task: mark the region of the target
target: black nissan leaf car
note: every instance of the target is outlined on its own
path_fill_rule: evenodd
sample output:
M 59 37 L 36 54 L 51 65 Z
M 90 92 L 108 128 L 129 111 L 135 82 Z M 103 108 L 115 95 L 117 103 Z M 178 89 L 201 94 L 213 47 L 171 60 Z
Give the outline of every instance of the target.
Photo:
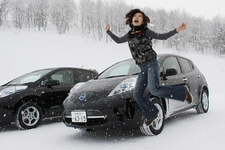
M 193 103 L 191 104 L 166 98 L 158 97 L 151 94 L 147 88 L 144 95 L 149 98 L 149 101 L 153 102 L 159 110 L 159 113 L 157 118 L 149 128 L 145 124 L 146 120 L 133 97 L 133 91 L 140 69 L 135 63 L 134 59 L 130 59 L 116 63 L 101 73 L 95 78 L 86 82 L 79 83 L 74 86 L 65 100 L 63 104 L 64 109 L 63 116 L 63 120 L 66 126 L 76 128 L 89 130 L 114 129 L 133 129 L 139 127 L 142 133 L 146 135 L 158 135 L 163 129 L 165 119 L 184 111 L 192 108 L 196 109 L 197 113 L 206 113 L 209 108 L 209 89 L 205 78 L 192 61 L 186 58 L 180 56 L 168 54 L 162 54 L 157 57 L 160 65 L 160 82 L 161 86 L 186 85 L 188 86 L 193 97 Z
M 0 86 L 0 126 L 14 123 L 20 128 L 23 129 L 29 129 L 37 127 L 41 123 L 42 119 L 49 118 L 60 117 L 62 114 L 62 104 L 66 97 L 67 97 L 70 90 L 76 83 L 81 82 L 85 82 L 93 78 L 99 74 L 96 71 L 84 69 L 74 68 L 49 68 L 35 71 L 21 76 L 11 81 L 4 85 Z

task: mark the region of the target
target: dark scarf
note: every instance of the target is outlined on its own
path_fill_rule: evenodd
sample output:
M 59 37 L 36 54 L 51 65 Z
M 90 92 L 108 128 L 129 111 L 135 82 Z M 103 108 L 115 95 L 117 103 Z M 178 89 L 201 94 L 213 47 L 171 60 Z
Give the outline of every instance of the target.
M 132 38 L 138 35 L 140 35 L 141 31 L 143 34 L 145 31 L 145 29 L 147 29 L 143 24 L 139 26 L 133 26 L 132 24 L 132 28 L 129 32 L 129 38 Z
M 132 24 L 132 28 L 129 32 L 129 38 L 133 38 L 137 36 L 139 36 L 144 33 L 147 28 L 147 26 L 146 28 L 143 24 L 139 26 L 133 26 Z
M 136 32 L 142 30 L 145 26 L 143 24 L 139 26 L 132 26 L 132 28 L 131 32 L 135 32 L 136 30 Z

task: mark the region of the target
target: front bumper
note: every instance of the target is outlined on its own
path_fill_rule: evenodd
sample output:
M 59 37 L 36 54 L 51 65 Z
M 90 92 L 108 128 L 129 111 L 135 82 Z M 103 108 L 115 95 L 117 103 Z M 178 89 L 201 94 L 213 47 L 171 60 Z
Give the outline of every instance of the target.
M 94 105 L 93 103 L 91 108 L 79 107 L 77 107 L 73 109 L 68 110 L 64 110 L 63 115 L 63 122 L 64 122 L 66 126 L 71 127 L 77 128 L 92 129 L 99 129 L 99 128 L 103 129 L 112 127 L 113 128 L 117 128 L 119 127 L 127 129 L 132 128 L 139 127 L 140 121 L 142 117 L 142 113 L 139 108 L 137 104 L 134 100 L 132 101 L 131 99 L 127 100 L 122 99 L 118 98 L 119 99 L 113 99 L 116 105 L 112 105 L 109 107 L 106 106 L 105 108 L 96 106 L 92 106 Z M 87 122 L 84 123 L 72 122 L 72 117 L 71 112 L 74 111 L 82 111 L 86 111 L 86 114 Z
M 12 109 L 5 107 L 0 107 L 0 125 L 10 124 L 10 123 L 15 121 L 15 114 L 13 113 L 13 109 Z

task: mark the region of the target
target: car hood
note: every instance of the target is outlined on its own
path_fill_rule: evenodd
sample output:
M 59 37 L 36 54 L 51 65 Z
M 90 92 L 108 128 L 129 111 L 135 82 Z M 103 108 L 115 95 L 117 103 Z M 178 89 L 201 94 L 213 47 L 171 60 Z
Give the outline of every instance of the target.
M 78 89 L 69 94 L 69 95 L 64 102 L 64 108 L 67 108 L 68 110 L 68 107 L 72 109 L 77 108 L 81 108 L 81 106 L 86 106 L 90 108 L 91 105 L 97 105 L 100 103 L 107 103 L 107 101 L 109 98 L 108 96 L 113 89 L 124 80 L 128 78 L 130 78 L 130 76 L 125 76 L 127 77 L 120 77 L 104 79 L 90 80 L 84 84 Z
M 129 77 L 118 77 L 116 78 L 109 78 L 105 79 L 91 80 L 87 82 L 83 85 L 81 89 L 78 90 L 78 92 L 81 91 L 83 92 L 88 91 L 96 91 L 96 92 L 112 90 L 120 83 L 124 80 L 128 78 Z

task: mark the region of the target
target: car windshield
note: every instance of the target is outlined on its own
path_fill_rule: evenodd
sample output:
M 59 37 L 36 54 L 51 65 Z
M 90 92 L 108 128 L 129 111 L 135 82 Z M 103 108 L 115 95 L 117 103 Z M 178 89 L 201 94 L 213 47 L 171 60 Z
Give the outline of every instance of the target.
M 136 65 L 134 60 L 133 59 L 129 59 L 131 60 L 128 60 L 117 63 L 110 67 L 100 74 L 98 78 L 100 79 L 103 78 L 110 78 L 122 76 L 126 76 L 138 74 L 140 71 L 140 70 L 139 66 Z
M 53 70 L 49 69 L 45 69 L 47 70 L 34 71 L 36 72 L 29 73 L 19 77 L 12 81 L 7 84 L 9 85 L 20 85 L 34 82 L 38 80 L 45 75 L 51 71 Z

